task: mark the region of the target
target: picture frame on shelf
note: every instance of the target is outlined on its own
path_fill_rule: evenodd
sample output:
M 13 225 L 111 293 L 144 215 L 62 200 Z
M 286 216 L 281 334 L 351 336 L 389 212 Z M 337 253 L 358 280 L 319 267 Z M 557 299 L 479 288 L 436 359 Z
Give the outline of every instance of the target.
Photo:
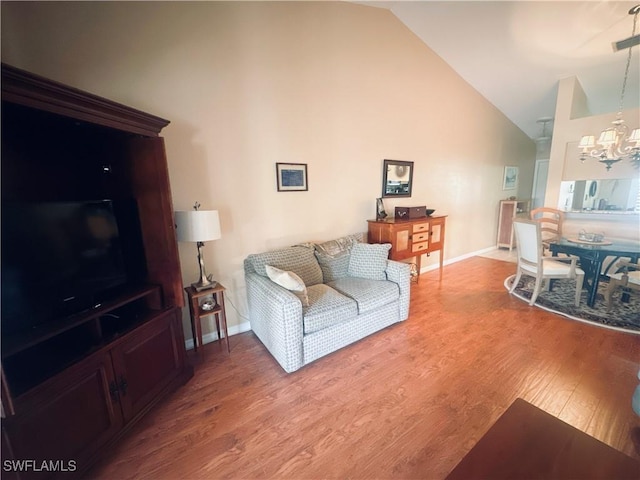
M 382 198 L 377 198 L 376 201 L 376 220 L 381 220 L 387 217 L 387 214 L 384 207 L 383 200 Z
M 503 184 L 502 189 L 505 190 L 512 190 L 517 188 L 518 182 L 519 170 L 517 166 L 504 166 Z
M 277 192 L 298 191 L 308 191 L 308 185 L 307 164 L 295 163 L 276 163 L 277 187 Z

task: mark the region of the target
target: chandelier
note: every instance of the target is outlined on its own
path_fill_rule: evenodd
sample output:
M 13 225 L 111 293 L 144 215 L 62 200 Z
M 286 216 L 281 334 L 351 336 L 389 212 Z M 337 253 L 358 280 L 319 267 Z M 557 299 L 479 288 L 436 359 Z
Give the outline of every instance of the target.
M 582 151 L 580 159 L 583 163 L 589 157 L 597 158 L 599 162 L 605 164 L 608 172 L 613 165 L 627 156 L 636 168 L 640 168 L 640 127 L 630 131 L 622 117 L 623 104 L 632 54 L 632 47 L 638 43 L 635 34 L 638 14 L 640 13 L 640 5 L 635 5 L 628 13 L 633 16 L 633 27 L 631 37 L 623 42 L 630 42 L 622 87 L 619 108 L 616 119 L 612 122 L 612 126 L 602 131 L 596 143 L 595 136 L 591 135 L 583 136 L 578 146 Z

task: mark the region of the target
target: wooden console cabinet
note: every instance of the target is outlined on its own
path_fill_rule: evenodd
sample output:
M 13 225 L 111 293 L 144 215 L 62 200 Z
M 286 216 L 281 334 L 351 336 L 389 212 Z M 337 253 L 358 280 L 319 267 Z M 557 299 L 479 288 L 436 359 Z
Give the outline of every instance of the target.
M 442 277 L 444 254 L 445 230 L 446 215 L 440 215 L 408 220 L 401 220 L 394 218 L 389 218 L 381 220 L 368 220 L 368 243 L 390 243 L 391 247 L 389 259 L 400 261 L 411 258 L 415 258 L 418 276 L 420 275 L 421 263 L 421 258 L 423 254 L 429 255 L 433 252 L 439 251 L 439 267 L 440 281 Z
M 5 478 L 39 478 L 79 476 L 88 469 L 111 444 L 163 397 L 192 376 L 194 371 L 187 362 L 181 317 L 182 285 L 164 143 L 159 133 L 168 121 L 2 64 L 2 201 L 115 199 L 135 202 L 139 224 L 136 240 L 140 245 L 140 254 L 135 262 L 140 273 L 116 294 L 92 309 L 20 331 L 2 335 L 2 452 L 3 468 L 9 462 L 23 460 L 60 462 L 57 471 L 30 469 L 20 472 L 3 470 Z M 39 292 L 35 291 L 31 301 L 38 301 Z M 134 241 L 124 234 L 122 242 Z

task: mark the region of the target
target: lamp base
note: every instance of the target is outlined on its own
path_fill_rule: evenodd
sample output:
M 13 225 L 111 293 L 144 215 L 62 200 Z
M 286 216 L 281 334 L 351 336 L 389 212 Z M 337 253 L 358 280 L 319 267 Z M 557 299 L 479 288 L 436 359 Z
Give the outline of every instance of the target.
M 192 283 L 191 285 L 197 292 L 202 291 L 208 289 L 215 288 L 217 285 L 217 281 L 213 281 L 210 275 L 203 280 L 201 280 L 197 282 Z

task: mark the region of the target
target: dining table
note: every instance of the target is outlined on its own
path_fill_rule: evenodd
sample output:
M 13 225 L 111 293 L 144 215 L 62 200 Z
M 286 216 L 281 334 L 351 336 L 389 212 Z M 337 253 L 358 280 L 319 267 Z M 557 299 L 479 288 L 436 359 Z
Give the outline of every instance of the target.
M 604 240 L 596 242 L 569 237 L 563 237 L 558 241 L 550 243 L 549 248 L 553 256 L 558 256 L 560 253 L 579 257 L 580 267 L 585 273 L 585 285 L 588 291 L 588 298 L 587 303 L 589 307 L 594 307 L 601 275 L 607 275 L 615 266 L 619 258 L 628 258 L 637 263 L 640 256 L 640 241 L 627 240 Z M 612 257 L 612 261 L 607 266 L 603 273 L 602 268 L 606 257 Z

